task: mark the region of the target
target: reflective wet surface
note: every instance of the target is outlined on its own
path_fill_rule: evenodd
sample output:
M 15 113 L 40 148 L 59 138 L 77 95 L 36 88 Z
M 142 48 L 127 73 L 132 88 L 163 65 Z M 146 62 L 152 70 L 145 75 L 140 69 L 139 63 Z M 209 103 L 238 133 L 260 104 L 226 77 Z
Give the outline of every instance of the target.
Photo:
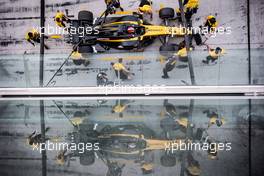
M 206 175 L 250 175 L 258 175 L 262 173 L 263 149 L 262 150 L 264 122 L 263 117 L 264 101 L 259 99 L 193 99 L 133 99 L 101 99 L 79 100 L 75 99 L 69 100 L 20 100 L 0 101 L 0 168 L 0 175 L 111 175 L 115 176 L 138 175 Z
M 123 85 L 129 86 L 134 85 L 159 85 L 178 86 L 191 85 L 190 72 L 187 62 L 184 62 L 177 59 L 176 64 L 174 69 L 168 73 L 169 79 L 162 79 L 163 69 L 166 64 L 166 58 L 160 55 L 159 52 L 147 52 L 129 53 L 118 53 L 96 54 L 89 57 L 90 64 L 86 66 L 82 65 L 75 65 L 70 59 L 52 80 L 48 86 L 51 87 L 59 87 L 63 86 L 68 87 L 84 86 Z M 247 57 L 248 50 L 226 50 L 228 54 L 214 63 L 206 64 L 202 63 L 208 54 L 207 51 L 193 51 L 192 54 L 195 80 L 197 85 L 248 85 L 251 78 L 253 84 L 261 85 L 263 82 L 263 49 L 252 50 L 251 71 L 251 77 L 248 76 L 249 68 Z M 0 73 L 4 76 L 0 78 L 0 87 L 39 87 L 39 55 L 33 54 L 25 54 L 23 55 L 0 55 Z M 67 56 L 64 54 L 45 54 L 44 79 L 44 86 L 50 81 L 54 74 L 64 61 Z M 133 74 L 132 79 L 128 80 L 123 80 L 116 76 L 115 72 L 111 66 L 110 62 L 117 62 L 121 56 L 124 64 Z M 106 80 L 101 81 L 97 76 L 101 73 L 105 73 Z

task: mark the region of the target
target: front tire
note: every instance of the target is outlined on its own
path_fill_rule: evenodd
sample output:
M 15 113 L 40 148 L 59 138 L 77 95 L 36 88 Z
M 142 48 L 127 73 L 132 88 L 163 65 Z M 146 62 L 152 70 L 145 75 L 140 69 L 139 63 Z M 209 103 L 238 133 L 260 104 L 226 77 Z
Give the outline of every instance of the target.
M 168 8 L 164 8 L 160 9 L 159 13 L 159 17 L 162 19 L 167 19 L 174 18 L 175 13 L 173 8 L 166 7 Z

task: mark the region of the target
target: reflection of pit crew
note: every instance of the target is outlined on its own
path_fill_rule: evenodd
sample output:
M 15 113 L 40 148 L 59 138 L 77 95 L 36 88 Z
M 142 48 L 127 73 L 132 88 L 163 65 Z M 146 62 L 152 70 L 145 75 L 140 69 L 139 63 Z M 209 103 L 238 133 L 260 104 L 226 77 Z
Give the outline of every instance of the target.
M 176 116 L 177 112 L 176 114 L 176 109 L 173 104 L 169 103 L 167 98 L 166 100 L 165 98 L 163 105 L 165 108 L 167 114 L 171 117 L 172 117 Z
M 206 57 L 206 60 L 202 60 L 203 63 L 208 64 L 209 64 L 210 60 L 213 64 L 216 60 L 218 60 L 219 57 L 225 54 L 225 50 L 219 47 L 215 48 L 217 49 L 211 49 L 209 46 L 208 48 L 209 56 Z
M 209 146 L 208 153 L 208 158 L 214 160 L 219 159 L 217 158 L 218 150 L 217 152 L 218 148 L 217 150 L 217 144 L 214 143 L 214 146 L 213 143 L 209 140 L 208 139 L 208 143 L 210 147 Z
M 82 65 L 87 66 L 90 64 L 90 61 L 84 58 L 83 58 L 82 54 L 77 51 L 77 49 L 74 51 L 73 52 L 70 57 L 71 60 L 72 58 L 73 63 L 76 65 L 80 65 L 84 64 Z
M 123 117 L 123 113 L 125 110 L 129 105 L 130 101 L 126 100 L 116 100 L 116 103 L 111 112 L 114 113 L 118 113 L 119 115 L 119 117 Z
M 90 112 L 86 110 L 85 112 L 78 111 L 74 112 L 73 117 L 70 119 L 72 123 L 76 126 L 78 126 L 83 123 L 83 121 L 85 117 L 85 115 L 89 115 L 90 113 Z
M 62 165 L 64 165 L 66 162 L 68 167 L 69 166 L 71 157 L 71 153 L 69 153 L 67 149 L 63 149 L 65 150 L 60 151 L 56 157 L 56 160 L 57 164 Z
M 172 56 L 170 57 L 169 57 L 167 62 L 164 68 L 163 69 L 163 74 L 162 78 L 166 79 L 169 78 L 168 73 L 168 72 L 172 71 L 175 67 L 176 63 L 176 56 Z
M 107 9 L 110 10 L 106 13 L 114 14 L 118 8 L 122 11 L 124 11 L 124 9 L 122 8 L 119 0 L 105 0 L 105 4 L 107 5 Z
M 42 135 L 41 134 L 36 132 L 36 130 L 31 134 L 29 135 L 27 139 L 28 143 L 31 147 L 33 145 L 38 146 L 42 141 L 43 143 L 42 139 Z M 48 126 L 45 130 L 45 132 L 48 132 L 50 128 Z M 44 139 L 47 140 L 49 139 Z
M 142 175 L 143 174 L 144 175 L 153 173 L 154 169 L 153 171 L 153 164 L 151 163 L 145 163 L 141 164 Z
M 199 162 L 196 160 L 194 158 L 189 152 L 187 158 L 187 163 L 188 165 L 186 169 L 188 176 L 199 176 L 201 174 L 201 170 Z
M 125 166 L 125 164 L 123 164 L 120 166 L 119 167 L 119 163 L 115 162 L 112 162 L 108 160 L 107 161 L 108 170 L 106 176 L 121 176 L 122 174 L 122 170 Z
M 208 127 L 209 127 L 215 124 L 219 127 L 221 127 L 225 122 L 224 118 L 221 118 L 218 113 L 214 112 L 216 111 L 214 111 L 206 110 L 202 112 L 207 115 L 208 118 L 210 118 L 210 123 L 209 121 Z
M 57 26 L 65 28 L 66 26 L 64 22 L 70 23 L 69 22 L 69 18 L 62 12 L 58 10 L 54 18 L 54 22 L 55 21 Z
M 26 33 L 25 39 L 34 46 L 35 46 L 35 43 L 40 43 L 40 34 L 37 30 L 33 28 L 34 29 L 32 29 Z M 49 49 L 49 48 L 48 46 L 44 44 L 45 49 Z M 48 39 L 48 37 L 44 35 L 44 39 Z
M 117 63 L 111 63 L 111 65 L 115 71 L 116 76 L 122 80 L 132 79 L 131 75 L 133 75 L 133 73 L 129 73 L 131 72 L 126 68 L 122 62 L 124 60 L 121 58 L 119 58 Z
M 141 15 L 146 14 L 150 15 L 151 21 L 153 17 L 152 6 L 151 8 L 152 2 L 151 0 L 141 0 L 141 2 L 139 6 L 138 10 Z

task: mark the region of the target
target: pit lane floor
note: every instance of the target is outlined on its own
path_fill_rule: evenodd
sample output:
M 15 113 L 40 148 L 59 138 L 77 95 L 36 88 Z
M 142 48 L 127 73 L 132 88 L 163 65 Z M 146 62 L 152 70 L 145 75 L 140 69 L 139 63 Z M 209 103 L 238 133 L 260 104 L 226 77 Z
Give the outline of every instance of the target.
M 74 65 L 70 59 L 53 80 L 49 86 L 54 87 L 59 87 L 64 86 L 68 87 L 83 86 L 97 86 L 96 81 L 97 74 L 104 71 L 108 76 L 109 81 L 115 82 L 116 84 L 127 85 L 167 85 L 171 86 L 180 85 L 191 85 L 190 80 L 188 63 L 177 60 L 176 67 L 169 73 L 170 79 L 165 79 L 161 78 L 165 64 L 162 58 L 158 52 L 143 52 L 139 53 L 119 53 L 95 54 L 89 57 L 90 65 L 86 66 L 83 65 L 79 66 Z M 247 85 L 249 82 L 248 72 L 249 70 L 247 57 L 248 55 L 248 50 L 226 50 L 226 54 L 219 59 L 216 63 L 205 64 L 201 62 L 207 57 L 207 51 L 194 51 L 190 54 L 192 55 L 195 77 L 197 85 Z M 22 55 L 0 55 L 1 73 L 0 83 L 1 87 L 38 87 L 39 76 L 39 56 L 35 54 L 26 54 Z M 252 80 L 252 84 L 264 84 L 264 72 L 262 71 L 264 67 L 262 49 L 252 50 L 251 64 Z M 67 55 L 59 54 L 45 54 L 44 75 L 44 84 L 46 85 L 57 70 L 64 61 Z M 132 80 L 121 80 L 116 77 L 115 73 L 110 64 L 112 62 L 116 62 L 120 57 L 124 59 L 124 63 L 135 75 Z

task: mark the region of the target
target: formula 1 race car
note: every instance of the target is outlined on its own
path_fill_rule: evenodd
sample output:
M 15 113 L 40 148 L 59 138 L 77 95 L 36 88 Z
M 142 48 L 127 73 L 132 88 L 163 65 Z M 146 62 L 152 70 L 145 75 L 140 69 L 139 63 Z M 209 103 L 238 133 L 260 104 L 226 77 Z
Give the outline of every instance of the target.
M 111 48 L 122 50 L 142 49 L 148 46 L 153 43 L 156 38 L 160 38 L 163 44 L 159 50 L 176 50 L 179 48 L 173 48 L 175 47 L 168 43 L 168 38 L 176 36 L 184 36 L 185 34 L 181 28 L 177 27 L 172 27 L 167 24 L 170 19 L 174 19 L 175 14 L 174 9 L 170 8 L 162 8 L 159 12 L 159 16 L 164 22 L 165 26 L 159 25 L 153 25 L 146 22 L 142 20 L 142 16 L 134 12 L 130 14 L 115 14 L 103 17 L 104 14 L 108 14 L 106 10 L 100 18 L 94 19 L 93 17 L 93 13 L 89 11 L 80 11 L 78 15 L 78 20 L 71 20 L 71 28 L 80 29 L 80 28 L 85 29 L 86 33 L 89 30 L 90 34 L 84 33 L 81 35 L 77 32 L 69 32 L 71 39 L 71 43 L 78 46 L 78 51 L 81 53 L 93 53 L 93 50 L 92 46 L 98 44 L 106 50 L 108 50 Z

